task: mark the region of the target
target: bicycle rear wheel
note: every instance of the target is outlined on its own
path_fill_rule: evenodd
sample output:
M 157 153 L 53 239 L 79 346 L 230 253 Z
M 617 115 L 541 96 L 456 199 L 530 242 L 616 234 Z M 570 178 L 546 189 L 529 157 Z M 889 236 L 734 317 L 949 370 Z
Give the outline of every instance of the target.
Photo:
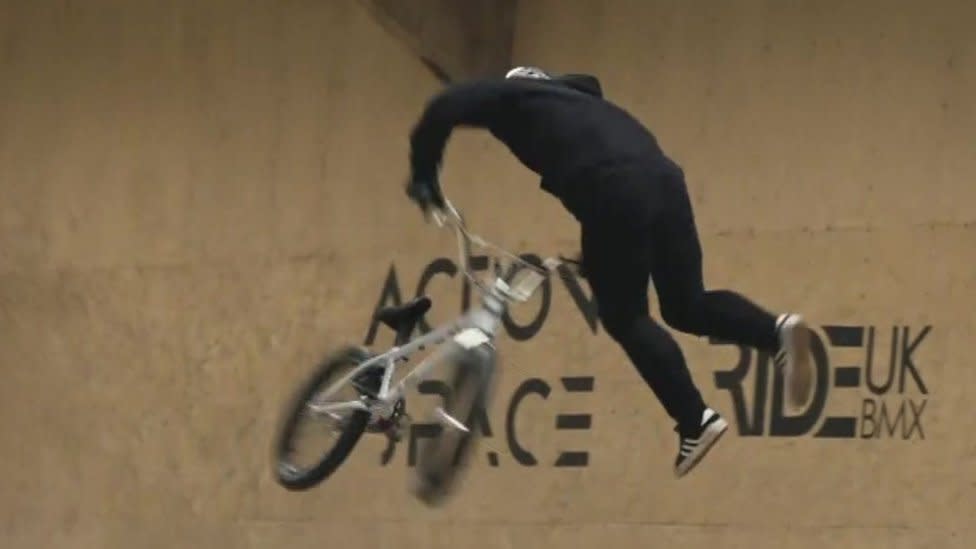
M 435 437 L 419 442 L 413 488 L 414 496 L 431 507 L 444 502 L 458 484 L 467 466 L 467 459 L 476 447 L 478 437 L 473 424 L 477 414 L 485 411 L 493 391 L 496 365 L 496 352 L 489 342 L 470 349 L 459 348 L 444 363 L 448 370 L 445 381 L 452 391 L 447 396 L 443 412 L 464 425 L 469 430 L 463 431 L 435 411 L 430 423 L 440 423 L 439 434 Z
M 332 474 L 344 462 L 363 434 L 370 418 L 369 412 L 362 410 L 348 410 L 329 414 L 315 411 L 310 405 L 316 404 L 316 396 L 356 367 L 373 356 L 366 349 L 350 346 L 338 350 L 326 357 L 300 386 L 288 402 L 276 434 L 274 445 L 275 477 L 279 484 L 290 491 L 306 490 L 319 484 Z M 294 456 L 303 421 L 312 418 L 317 428 L 314 434 L 316 438 L 321 438 L 324 429 L 326 434 L 338 434 L 331 448 L 315 451 L 311 463 L 300 465 Z M 361 400 L 363 391 L 352 382 L 340 390 L 342 396 L 335 400 L 342 401 Z M 356 379 L 364 377 L 358 374 Z

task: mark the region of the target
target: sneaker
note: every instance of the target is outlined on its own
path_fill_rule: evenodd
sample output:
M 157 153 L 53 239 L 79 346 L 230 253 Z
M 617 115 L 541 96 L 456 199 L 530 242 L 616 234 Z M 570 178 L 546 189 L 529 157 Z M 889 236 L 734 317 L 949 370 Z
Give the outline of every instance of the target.
M 706 407 L 703 413 L 701 423 L 695 427 L 691 433 L 682 433 L 679 425 L 674 430 L 679 433 L 680 448 L 675 463 L 674 470 L 677 477 L 682 477 L 692 469 L 705 455 L 726 431 L 728 424 L 716 411 Z
M 801 407 L 808 399 L 813 381 L 813 370 L 809 355 L 810 347 L 810 331 L 802 317 L 797 314 L 782 314 L 777 318 L 776 330 L 779 341 L 779 348 L 774 357 L 774 365 L 783 371 L 789 402 L 795 407 Z

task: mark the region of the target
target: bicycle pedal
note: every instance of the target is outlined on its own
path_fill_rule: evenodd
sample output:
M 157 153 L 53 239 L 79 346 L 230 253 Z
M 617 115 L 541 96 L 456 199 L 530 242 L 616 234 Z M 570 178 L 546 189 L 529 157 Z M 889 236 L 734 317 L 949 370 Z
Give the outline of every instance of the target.
M 445 412 L 442 408 L 438 407 L 435 411 L 435 415 L 440 422 L 444 425 L 463 432 L 465 433 L 469 433 L 470 429 L 462 423 Z

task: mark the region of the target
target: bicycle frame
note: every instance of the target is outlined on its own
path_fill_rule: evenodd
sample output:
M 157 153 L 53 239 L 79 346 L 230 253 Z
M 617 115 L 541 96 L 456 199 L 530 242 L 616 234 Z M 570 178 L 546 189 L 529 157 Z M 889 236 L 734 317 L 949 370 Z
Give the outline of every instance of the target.
M 475 348 L 483 344 L 492 344 L 496 336 L 498 327 L 509 302 L 525 302 L 546 277 L 538 271 L 552 270 L 558 263 L 558 259 L 547 259 L 542 270 L 528 264 L 530 275 L 517 284 L 510 285 L 497 273 L 492 285 L 483 285 L 470 270 L 470 248 L 472 242 L 488 245 L 483 239 L 466 231 L 460 215 L 448 201 L 445 210 L 432 212 L 439 226 L 450 225 L 455 229 L 459 244 L 459 254 L 463 273 L 482 290 L 480 304 L 451 321 L 441 325 L 424 334 L 361 363 L 329 387 L 320 397 L 325 398 L 333 394 L 367 369 L 383 364 L 383 376 L 378 395 L 367 403 L 364 399 L 310 406 L 313 411 L 328 414 L 348 410 L 368 410 L 373 417 L 389 418 L 393 412 L 395 405 L 406 393 L 425 379 L 430 370 L 452 354 Z M 437 347 L 436 351 L 422 361 L 396 383 L 392 384 L 393 374 L 399 362 L 406 362 L 415 353 L 428 347 Z M 461 425 L 453 417 L 446 420 Z M 454 345 L 444 345 L 450 339 Z

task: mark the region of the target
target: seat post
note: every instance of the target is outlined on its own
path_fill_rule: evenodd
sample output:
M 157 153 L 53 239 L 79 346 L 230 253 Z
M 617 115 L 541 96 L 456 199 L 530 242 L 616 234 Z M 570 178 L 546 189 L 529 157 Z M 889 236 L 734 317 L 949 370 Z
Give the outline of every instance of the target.
M 401 319 L 396 328 L 395 345 L 400 346 L 404 345 L 409 342 L 412 335 L 422 317 L 422 313 L 415 315 L 409 315 Z
M 394 343 L 397 346 L 401 346 L 408 343 L 412 334 L 416 324 L 416 320 L 409 320 L 409 319 L 402 322 L 397 328 Z

